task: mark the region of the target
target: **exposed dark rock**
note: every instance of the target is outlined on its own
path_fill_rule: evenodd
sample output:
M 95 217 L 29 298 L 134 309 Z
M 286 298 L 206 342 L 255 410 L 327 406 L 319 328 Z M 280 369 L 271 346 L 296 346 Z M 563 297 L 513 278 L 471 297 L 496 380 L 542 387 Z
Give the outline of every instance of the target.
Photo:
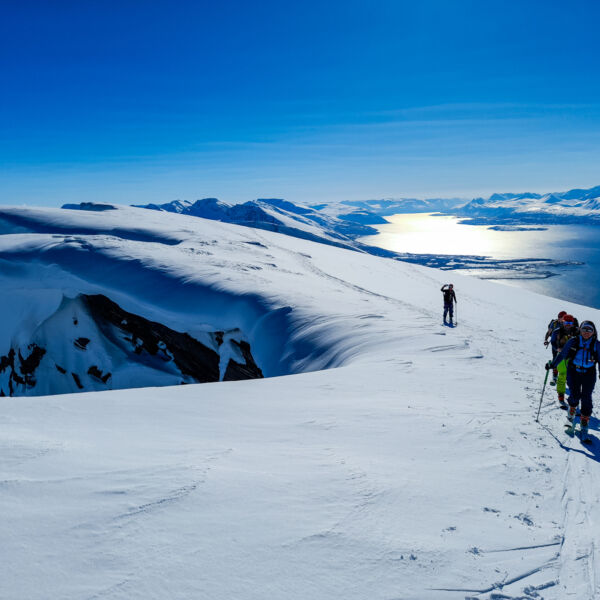
M 84 337 L 80 337 L 75 340 L 74 341 L 74 345 L 78 348 L 84 350 L 85 350 L 90 341 L 90 339 Z
M 199 382 L 212 382 L 219 381 L 219 355 L 186 333 L 177 332 L 159 323 L 153 322 L 134 314 L 126 312 L 104 295 L 82 295 L 82 299 L 87 305 L 92 316 L 100 329 L 106 331 L 106 324 L 109 323 L 121 330 L 131 335 L 127 337 L 134 345 L 134 352 L 141 355 L 144 351 L 152 356 L 156 356 L 160 349 L 162 354 L 167 349 L 181 373 L 192 377 Z
M 36 382 L 34 375 L 35 371 L 39 365 L 42 358 L 46 353 L 45 349 L 40 347 L 35 344 L 28 345 L 28 348 L 31 352 L 27 358 L 24 358 L 19 350 L 20 370 L 25 379 L 25 383 L 30 387 L 35 386 Z
M 79 389 L 83 389 L 84 386 L 83 386 L 79 377 L 78 374 L 74 373 L 71 373 L 72 376 L 75 382 Z
M 18 374 L 14 370 L 11 375 L 11 380 L 20 385 L 26 385 L 27 381 Z M 11 387 L 11 392 L 12 390 L 12 385 Z
M 64 374 L 66 374 L 67 370 L 57 364 L 55 364 L 56 369 L 61 373 Z
M 0 359 L 0 373 L 4 372 L 5 369 L 9 367 L 13 370 L 14 364 L 14 357 L 15 353 L 12 347 L 9 352 L 8 356 L 2 356 Z
M 259 378 L 263 378 L 263 374 L 260 368 L 256 364 L 250 351 L 250 346 L 247 342 L 243 341 L 238 342 L 234 340 L 229 340 L 231 344 L 237 347 L 240 351 L 245 361 L 245 364 L 241 364 L 231 359 L 230 359 L 222 381 L 233 381 Z
M 104 374 L 95 364 L 88 369 L 87 373 L 98 380 L 105 384 L 111 376 L 111 372 Z
M 82 202 L 78 204 L 66 204 L 62 205 L 62 209 L 79 210 L 92 211 L 97 212 L 101 212 L 109 210 L 114 210 L 117 208 L 113 205 L 88 202 Z
M 27 358 L 23 358 L 19 350 L 19 358 L 21 366 L 20 369 L 22 374 L 27 375 L 33 374 L 39 365 L 42 358 L 46 352 L 46 350 L 40 347 L 35 344 L 32 344 L 27 347 L 31 350 L 31 354 Z

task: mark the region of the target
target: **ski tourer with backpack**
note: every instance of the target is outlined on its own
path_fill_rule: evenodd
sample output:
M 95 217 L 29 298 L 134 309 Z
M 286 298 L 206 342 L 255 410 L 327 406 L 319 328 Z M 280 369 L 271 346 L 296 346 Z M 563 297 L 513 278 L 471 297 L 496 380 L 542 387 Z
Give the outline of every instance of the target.
M 547 370 L 552 368 L 564 360 L 567 365 L 567 380 L 570 392 L 568 400 L 567 427 L 567 433 L 571 435 L 577 434 L 582 442 L 586 444 L 592 444 L 592 438 L 589 433 L 589 423 L 593 408 L 592 395 L 595 385 L 597 373 L 596 366 L 600 359 L 600 344 L 597 337 L 597 331 L 593 322 L 586 320 L 581 323 L 578 335 L 569 339 L 557 357 L 546 365 Z M 576 429 L 576 415 L 577 407 L 581 402 L 579 429 Z

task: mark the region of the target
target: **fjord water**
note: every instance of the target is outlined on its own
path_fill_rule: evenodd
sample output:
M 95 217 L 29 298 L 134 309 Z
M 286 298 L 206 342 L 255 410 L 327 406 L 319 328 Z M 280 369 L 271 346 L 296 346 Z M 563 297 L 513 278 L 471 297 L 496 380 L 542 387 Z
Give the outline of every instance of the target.
M 413 214 L 400 214 L 386 217 L 390 224 L 375 226 L 379 234 L 361 238 L 361 242 L 395 251 L 422 254 L 451 255 L 478 255 L 497 260 L 526 259 L 547 259 L 584 262 L 581 266 L 543 267 L 543 271 L 550 271 L 557 276 L 534 278 L 521 276 L 515 271 L 505 270 L 501 273 L 493 273 L 466 268 L 463 272 L 494 279 L 509 284 L 554 297 L 600 308 L 600 227 L 583 225 L 545 225 L 533 230 L 521 230 L 497 231 L 485 226 L 461 224 L 459 218 L 428 213 Z

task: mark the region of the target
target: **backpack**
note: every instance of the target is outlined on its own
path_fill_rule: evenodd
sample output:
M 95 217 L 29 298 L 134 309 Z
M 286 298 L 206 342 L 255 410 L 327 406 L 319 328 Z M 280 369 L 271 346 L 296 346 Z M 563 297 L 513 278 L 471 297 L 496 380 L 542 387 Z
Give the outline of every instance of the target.
M 570 339 L 579 335 L 579 331 L 578 326 L 574 324 L 571 328 L 570 331 L 566 331 L 562 325 L 560 326 L 559 331 L 556 342 L 559 349 L 562 349 Z
M 598 354 L 596 343 L 597 341 L 597 334 L 595 333 L 590 338 L 591 342 L 590 346 L 593 348 L 590 353 L 591 358 L 597 363 L 600 363 L 600 357 Z M 567 356 L 567 360 L 572 361 L 575 357 L 578 351 L 581 349 L 580 338 L 578 333 L 575 343 L 571 347 Z M 588 320 L 587 322 L 591 323 L 594 327 L 595 331 L 596 329 L 595 324 Z

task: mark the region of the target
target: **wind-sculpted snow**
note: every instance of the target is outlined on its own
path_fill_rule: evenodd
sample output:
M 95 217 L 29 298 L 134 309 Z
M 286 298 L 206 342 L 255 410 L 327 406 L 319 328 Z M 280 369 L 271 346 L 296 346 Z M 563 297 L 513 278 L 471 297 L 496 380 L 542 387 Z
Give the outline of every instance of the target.
M 100 213 L 60 210 L 6 209 L 0 211 L 0 219 L 31 232 L 0 235 L 0 255 L 8 288 L 32 285 L 32 281 L 45 280 L 46 293 L 57 292 L 45 317 L 57 309 L 57 297 L 101 293 L 112 299 L 125 309 L 181 331 L 241 330 L 247 338 L 258 365 L 266 377 L 339 366 L 360 357 L 362 334 L 358 331 L 348 331 L 335 305 L 322 304 L 315 293 L 323 283 L 305 255 L 280 247 L 255 230 L 186 217 L 131 208 L 121 208 Z M 5 349 L 11 346 L 10 326 L 3 337 Z M 389 334 L 381 330 L 382 341 Z
M 126 311 L 204 340 L 214 328 L 240 328 L 259 367 L 286 377 L 30 398 L 0 398 L 0 559 L 4 567 L 0 597 L 32 600 L 97 598 L 291 600 L 469 599 L 590 600 L 600 597 L 596 503 L 600 495 L 598 419 L 590 421 L 594 442 L 590 448 L 565 435 L 554 391 L 546 387 L 539 423 L 535 423 L 549 351 L 541 344 L 547 323 L 560 309 L 600 323 L 600 311 L 486 281 L 451 274 L 458 298 L 458 327 L 443 327 L 441 285 L 449 280 L 446 272 L 244 227 L 173 214 L 120 208 L 106 211 L 57 211 L 53 219 L 70 233 L 14 233 L 0 236 L 1 338 L 26 342 L 24 322 L 33 328 L 80 294 L 104 294 Z M 177 244 L 132 240 L 120 235 L 130 227 L 151 237 L 177 239 Z M 119 237 L 108 233 L 118 223 Z M 39 351 L 26 366 L 33 369 Z M 83 235 L 84 226 L 98 233 Z
M 20 209 L 16 210 L 2 209 L 0 216 L 0 234 L 23 233 L 35 233 L 64 234 L 75 233 L 79 235 L 97 235 L 104 234 L 130 240 L 152 242 L 174 245 L 180 242 L 179 238 L 166 231 L 150 230 L 137 226 L 133 223 L 128 227 L 121 227 L 122 214 L 117 212 L 114 217 L 110 216 L 100 221 L 93 213 L 87 218 L 76 220 L 77 226 L 73 226 L 67 216 L 68 212 L 60 212 L 53 209 Z

